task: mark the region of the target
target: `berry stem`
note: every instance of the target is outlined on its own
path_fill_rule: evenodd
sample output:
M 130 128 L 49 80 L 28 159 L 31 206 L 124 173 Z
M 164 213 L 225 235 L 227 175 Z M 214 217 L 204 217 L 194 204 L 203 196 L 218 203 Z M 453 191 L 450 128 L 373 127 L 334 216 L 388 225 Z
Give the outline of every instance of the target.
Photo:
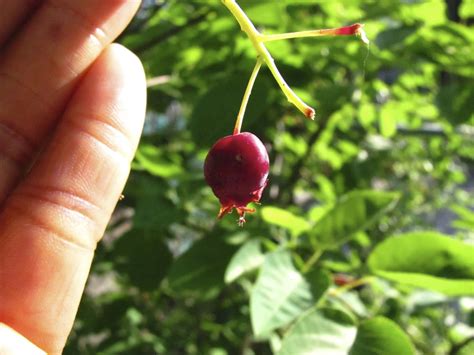
M 307 118 L 314 119 L 315 114 L 315 110 L 300 99 L 292 89 L 288 85 L 280 73 L 269 51 L 265 46 L 264 42 L 287 39 L 307 37 L 327 36 L 354 35 L 360 36 L 363 42 L 367 44 L 369 43 L 368 39 L 365 33 L 362 29 L 363 25 L 358 23 L 348 26 L 332 29 L 325 29 L 296 32 L 268 35 L 261 34 L 255 27 L 251 21 L 235 0 L 221 0 L 238 22 L 241 28 L 247 35 L 251 41 L 260 58 L 269 68 L 276 81 L 287 98 L 289 102 L 296 106 Z M 236 126 L 237 131 L 240 132 L 240 127 Z M 245 104 L 248 99 L 244 97 Z
M 244 116 L 249 99 L 257 76 L 262 63 L 259 57 L 258 57 L 254 68 L 248 82 L 242 101 L 238 115 L 235 124 L 233 134 L 235 135 L 240 133 Z
M 307 118 L 314 119 L 315 112 L 314 109 L 302 101 L 287 84 L 276 66 L 274 60 L 262 40 L 262 34 L 258 31 L 242 9 L 238 5 L 235 0 L 222 0 L 223 3 L 236 19 L 240 26 L 242 31 L 244 31 L 248 36 L 261 59 L 269 68 L 272 74 L 283 92 L 286 96 L 289 102 L 295 105 Z
M 338 296 L 343 293 L 356 287 L 363 285 L 372 283 L 375 279 L 376 278 L 372 276 L 369 276 L 358 279 L 357 279 L 343 286 L 341 286 L 335 289 L 330 291 L 329 294 L 332 296 Z
M 355 35 L 360 36 L 362 41 L 368 45 L 369 41 L 363 29 L 362 30 L 363 25 L 358 23 L 351 25 L 338 28 L 330 29 L 310 30 L 306 31 L 294 32 L 278 34 L 271 34 L 269 35 L 261 34 L 260 40 L 264 42 L 289 39 L 309 37 L 332 36 L 351 35 Z

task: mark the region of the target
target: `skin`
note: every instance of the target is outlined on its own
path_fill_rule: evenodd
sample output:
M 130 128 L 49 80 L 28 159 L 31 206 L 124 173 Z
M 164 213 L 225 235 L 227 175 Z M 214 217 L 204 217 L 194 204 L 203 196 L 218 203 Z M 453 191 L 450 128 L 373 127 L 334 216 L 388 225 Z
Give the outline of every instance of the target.
M 126 181 L 143 124 L 146 98 L 145 78 L 140 60 L 123 47 L 112 43 L 130 21 L 139 6 L 139 0 L 3 0 L 0 15 L 0 354 L 61 353 L 71 329 L 97 244 L 101 238 Z

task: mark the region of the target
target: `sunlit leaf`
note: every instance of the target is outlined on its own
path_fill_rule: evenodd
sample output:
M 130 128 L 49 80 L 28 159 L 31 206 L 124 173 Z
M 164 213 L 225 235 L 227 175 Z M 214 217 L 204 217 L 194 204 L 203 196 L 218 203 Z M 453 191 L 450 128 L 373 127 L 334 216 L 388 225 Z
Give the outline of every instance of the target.
M 387 318 L 381 317 L 377 317 L 362 322 L 358 327 L 356 339 L 349 353 L 351 355 L 411 355 L 415 354 L 414 348 L 409 338 L 397 324 Z
M 399 197 L 399 193 L 363 190 L 359 191 L 354 191 L 340 198 L 335 204 L 316 224 L 310 235 L 315 237 L 316 242 L 328 248 L 334 248 L 350 239 L 357 232 L 365 229 L 394 207 Z
M 346 314 L 339 310 L 333 309 L 313 310 L 299 319 L 296 323 L 288 332 L 283 339 L 282 345 L 278 355 L 317 355 L 321 354 L 336 355 L 347 355 L 356 336 L 356 327 L 352 319 Z
M 136 156 L 136 162 L 140 167 L 148 172 L 153 175 L 159 176 L 165 178 L 170 178 L 178 175 L 182 173 L 183 171 L 178 161 L 172 161 L 165 157 L 165 153 L 157 147 L 150 145 L 144 145 L 142 144 L 138 150 Z
M 310 223 L 306 221 L 303 217 L 298 216 L 287 210 L 282 209 L 277 207 L 270 206 L 266 206 L 261 209 L 262 219 L 266 222 L 284 228 L 288 230 L 295 235 L 298 235 L 310 228 Z
M 459 205 L 455 205 L 450 208 L 458 215 L 459 219 L 458 219 L 452 223 L 453 226 L 460 229 L 470 230 L 473 231 L 474 229 L 474 212 L 470 210 L 469 209 Z
M 389 238 L 377 246 L 369 256 L 368 263 L 371 270 L 376 274 L 387 279 L 416 287 L 425 288 L 451 295 L 474 295 L 474 246 L 434 232 L 415 232 Z
M 263 264 L 250 298 L 250 307 L 252 326 L 254 333 L 257 337 L 268 335 L 272 330 L 286 325 L 314 304 L 329 286 L 329 279 L 326 273 L 316 271 L 305 276 L 296 270 L 291 260 L 291 256 L 289 252 L 284 250 L 280 250 L 267 255 Z
M 260 240 L 256 239 L 251 239 L 241 246 L 239 250 L 235 254 L 232 258 L 226 270 L 225 275 L 225 283 L 231 283 L 245 273 L 255 269 L 262 263 L 264 259 L 264 255 L 261 250 Z
M 400 111 L 396 104 L 387 104 L 382 107 L 380 114 L 380 131 L 383 136 L 389 138 L 396 134 L 397 126 L 397 119 L 399 119 Z

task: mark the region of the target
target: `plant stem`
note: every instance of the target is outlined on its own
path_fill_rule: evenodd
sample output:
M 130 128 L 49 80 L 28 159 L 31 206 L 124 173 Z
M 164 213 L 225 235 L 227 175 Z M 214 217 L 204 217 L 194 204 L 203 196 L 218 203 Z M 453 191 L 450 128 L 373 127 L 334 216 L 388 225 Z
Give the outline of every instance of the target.
M 290 103 L 294 104 L 308 119 L 314 119 L 315 114 L 315 110 L 300 99 L 292 89 L 288 86 L 275 64 L 274 60 L 263 42 L 286 39 L 307 37 L 324 36 L 351 35 L 356 35 L 360 36 L 363 42 L 368 44 L 369 42 L 365 33 L 362 29 L 363 25 L 358 23 L 348 26 L 332 29 L 313 30 L 280 34 L 268 35 L 264 35 L 259 32 L 245 13 L 239 6 L 235 0 L 222 0 L 222 2 L 232 14 L 240 25 L 242 31 L 246 33 L 262 61 L 267 65 L 278 84 Z M 249 99 L 244 98 L 244 101 Z M 238 132 L 241 130 L 238 127 Z
M 352 25 L 333 29 L 328 29 L 312 30 L 296 32 L 285 33 L 279 34 L 266 35 L 262 34 L 260 40 L 264 42 L 280 40 L 299 38 L 310 37 L 331 36 L 352 35 L 359 35 L 364 43 L 368 44 L 369 42 L 365 33 L 362 29 L 363 25 L 357 23 Z
M 353 281 L 330 292 L 328 293 L 333 296 L 337 296 L 349 290 L 359 286 L 373 282 L 376 279 L 372 276 L 367 276 Z
M 241 130 L 242 123 L 248 102 L 257 76 L 262 63 L 259 57 L 257 61 L 248 82 L 242 101 L 238 115 L 235 124 L 234 128 L 233 135 L 239 134 Z
M 258 31 L 242 9 L 238 5 L 235 0 L 222 0 L 223 3 L 237 20 L 242 30 L 247 34 L 259 56 L 269 68 L 272 74 L 283 92 L 286 96 L 289 102 L 295 105 L 307 118 L 314 119 L 315 112 L 314 109 L 302 101 L 287 84 L 276 66 L 270 53 L 263 43 L 262 38 L 262 34 Z
M 321 256 L 323 252 L 324 251 L 320 248 L 318 248 L 318 250 L 317 248 L 308 260 L 307 260 L 302 269 L 302 273 L 304 273 L 308 272 Z

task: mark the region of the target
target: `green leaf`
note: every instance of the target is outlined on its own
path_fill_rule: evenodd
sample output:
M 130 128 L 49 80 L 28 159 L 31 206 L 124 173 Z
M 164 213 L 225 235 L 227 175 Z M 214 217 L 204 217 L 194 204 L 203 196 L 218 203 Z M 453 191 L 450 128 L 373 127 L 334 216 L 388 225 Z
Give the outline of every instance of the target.
M 138 151 L 137 151 L 135 159 L 138 166 L 153 175 L 162 177 L 163 178 L 169 178 L 180 175 L 183 171 L 181 167 L 180 161 L 170 161 L 169 156 L 165 158 L 166 153 L 162 150 L 152 145 L 148 144 L 140 144 Z
M 261 212 L 263 220 L 268 223 L 273 224 L 286 229 L 290 231 L 293 235 L 298 235 L 310 229 L 310 225 L 305 219 L 294 214 L 286 210 L 277 207 L 269 206 L 261 208 Z
M 377 275 L 397 282 L 440 292 L 450 295 L 474 295 L 474 246 L 468 244 L 444 235 L 432 232 L 414 232 L 387 239 L 375 248 L 368 259 L 368 266 Z
M 157 233 L 163 233 L 172 223 L 176 223 L 182 219 L 184 214 L 182 210 L 182 206 L 175 205 L 168 196 L 168 186 L 161 180 L 155 177 L 150 176 L 146 174 L 132 174 L 128 182 L 124 193 L 125 197 L 135 200 L 135 214 L 133 217 L 133 226 L 137 228 L 148 231 L 153 231 Z
M 352 314 L 365 318 L 369 316 L 369 312 L 366 305 L 361 299 L 358 292 L 342 292 L 332 299 L 333 304 L 338 307 L 342 309 L 350 310 Z
M 411 355 L 415 353 L 413 346 L 409 338 L 397 324 L 387 318 L 381 317 L 377 317 L 363 322 L 358 327 L 356 339 L 350 351 L 349 355 Z
M 155 289 L 159 286 L 161 281 L 166 275 L 172 261 L 172 256 L 168 248 L 161 238 L 157 235 L 143 232 L 143 231 L 134 229 L 117 240 L 114 247 L 116 258 L 116 269 L 122 276 L 126 276 L 131 283 L 142 289 L 147 291 Z
M 224 286 L 224 272 L 229 261 L 235 251 L 235 247 L 224 242 L 219 236 L 212 235 L 193 244 L 189 250 L 176 259 L 172 266 L 168 276 L 168 280 L 171 288 L 180 295 L 189 295 L 206 299 L 215 296 L 218 291 Z
M 207 90 L 205 94 L 199 99 L 194 108 L 189 125 L 194 142 L 199 145 L 204 146 L 210 146 L 216 142 L 221 137 L 231 134 L 235 118 L 238 111 L 241 100 L 246 87 L 247 79 L 241 75 L 235 75 L 223 80 Z M 261 78 L 257 78 L 252 91 L 252 95 L 249 101 L 243 128 L 247 127 L 257 120 L 264 112 L 267 106 L 269 85 L 267 81 Z M 248 76 L 250 76 L 251 68 L 249 68 Z
M 296 270 L 292 262 L 290 253 L 284 250 L 280 250 L 267 255 L 263 264 L 259 275 L 250 297 L 250 304 L 251 320 L 254 333 L 257 337 L 267 336 L 272 330 L 286 325 L 293 320 L 302 312 L 311 307 L 321 296 L 329 286 L 329 278 L 325 273 L 319 272 L 312 273 L 306 278 Z
M 378 219 L 394 207 L 399 197 L 399 193 L 374 191 L 368 190 L 356 190 L 340 198 L 332 208 L 317 222 L 315 227 L 312 232 L 319 244 L 327 248 L 335 248 L 353 237 L 355 233 L 368 227 Z
M 456 124 L 467 123 L 474 118 L 474 89 L 471 85 L 452 84 L 441 87 L 439 92 L 436 98 L 436 102 L 441 112 L 451 123 Z
M 241 246 L 240 248 L 232 258 L 226 270 L 225 275 L 225 283 L 231 283 L 244 274 L 250 271 L 255 269 L 261 265 L 264 259 L 264 255 L 261 250 L 260 244 L 260 240 L 256 239 L 251 239 Z
M 239 5 L 244 9 L 246 13 L 254 22 L 257 25 L 277 26 L 283 21 L 286 14 L 284 10 L 284 6 L 278 2 L 273 1 L 269 0 L 261 0 L 257 1 L 251 0 L 240 0 Z
M 457 355 L 472 355 L 474 352 L 474 341 L 470 340 L 468 343 L 461 347 L 461 348 L 457 353 Z
M 393 28 L 380 32 L 375 40 L 375 44 L 381 49 L 385 49 L 392 50 L 400 48 L 403 48 L 405 41 L 411 36 L 415 34 L 418 30 L 420 26 L 403 26 L 401 27 Z
M 454 212 L 458 215 L 459 219 L 453 222 L 452 226 L 459 229 L 474 230 L 474 212 L 473 212 L 467 208 L 464 207 L 459 205 L 455 205 L 450 208 Z
M 397 119 L 400 113 L 399 110 L 399 106 L 392 102 L 386 104 L 382 106 L 380 114 L 380 131 L 383 136 L 389 138 L 395 135 L 397 130 Z
M 350 348 L 353 343 L 356 336 L 356 328 L 352 319 L 345 313 L 336 309 L 324 309 L 320 310 L 314 310 L 303 316 L 289 331 L 283 339 L 282 346 L 277 355 L 317 355 L 321 354 L 342 355 L 347 355 Z
M 330 274 L 326 270 L 318 268 L 319 269 L 313 269 L 305 274 L 304 273 L 305 280 L 309 283 L 314 302 L 317 303 L 325 293 L 332 283 L 332 278 Z

